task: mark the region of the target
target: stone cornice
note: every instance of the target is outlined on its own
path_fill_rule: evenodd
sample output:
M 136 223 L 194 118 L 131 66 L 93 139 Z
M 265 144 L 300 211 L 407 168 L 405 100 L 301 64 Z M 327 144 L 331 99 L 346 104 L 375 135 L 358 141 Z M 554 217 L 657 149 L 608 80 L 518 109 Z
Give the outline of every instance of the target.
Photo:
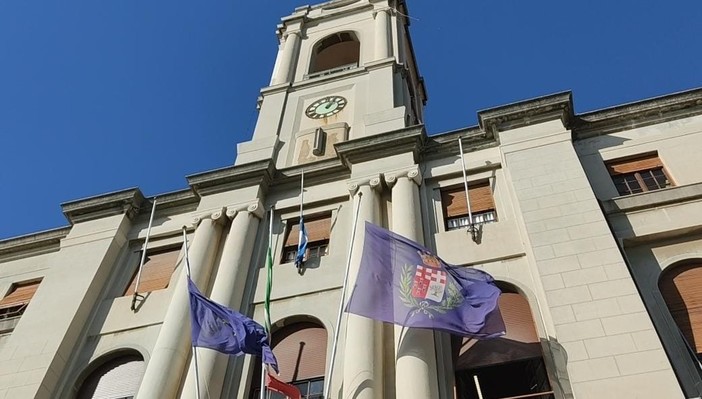
M 578 115 L 573 127 L 575 139 L 581 139 L 639 127 L 702 114 L 702 88 L 698 88 L 687 91 L 644 100 Z
M 222 168 L 197 174 L 187 176 L 188 183 L 196 194 L 200 196 L 256 185 L 259 185 L 265 188 L 269 185 L 275 172 L 275 166 L 272 160 L 265 160 L 245 164 Z
M 459 154 L 458 138 L 462 136 L 464 150 L 466 153 L 496 146 L 498 143 L 495 138 L 487 134 L 478 126 L 456 130 L 431 136 L 429 136 L 422 154 L 423 160 L 432 159 Z
M 72 201 L 61 204 L 62 209 L 65 216 L 71 224 L 121 214 L 125 214 L 131 218 L 137 214 L 142 206 L 145 200 L 144 196 L 138 188 L 132 188 L 124 190 Z
M 58 249 L 60 242 L 70 231 L 72 227 L 69 226 L 21 236 L 0 240 L 0 262 L 15 255 L 21 254 L 24 256 L 31 255 L 31 253 L 44 253 L 53 250 Z
M 422 149 L 426 140 L 426 135 L 423 125 L 417 125 L 381 134 L 369 136 L 338 143 L 334 145 L 336 152 L 343 163 L 348 166 L 354 164 L 404 153 L 412 151 L 416 162 L 418 161 Z
M 301 175 L 304 169 L 305 185 L 315 185 L 333 181 L 343 180 L 349 177 L 350 172 L 348 167 L 337 158 L 335 158 L 284 168 L 276 171 L 274 180 L 276 187 L 292 184 L 299 186 Z
M 569 125 L 573 115 L 572 92 L 563 92 L 502 106 L 477 112 L 480 125 L 483 130 L 490 135 L 495 135 L 496 132 L 509 130 L 540 123 L 556 119 L 561 119 L 565 127 Z
M 199 201 L 199 196 L 190 189 L 185 189 L 156 195 L 157 201 L 157 210 L 162 210 L 165 208 L 172 208 L 190 205 L 196 205 Z M 150 207 L 153 202 L 153 196 L 149 200 Z M 142 209 L 150 208 L 145 206 Z

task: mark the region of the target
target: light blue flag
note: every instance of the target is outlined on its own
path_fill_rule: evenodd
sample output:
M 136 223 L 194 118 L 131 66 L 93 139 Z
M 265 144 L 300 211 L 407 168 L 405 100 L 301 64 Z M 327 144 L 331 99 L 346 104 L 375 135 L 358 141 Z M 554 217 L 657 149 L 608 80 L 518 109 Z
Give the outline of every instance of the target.
M 302 268 L 307 247 L 308 241 L 308 236 L 304 224 L 303 216 L 301 214 L 299 225 L 299 235 L 298 248 L 296 257 L 295 261 L 295 265 L 299 270 Z
M 305 252 L 307 252 L 307 229 L 305 229 L 305 222 L 300 214 L 300 238 L 297 242 L 297 255 L 295 258 L 295 266 L 299 269 L 301 268 L 303 263 L 305 259 Z

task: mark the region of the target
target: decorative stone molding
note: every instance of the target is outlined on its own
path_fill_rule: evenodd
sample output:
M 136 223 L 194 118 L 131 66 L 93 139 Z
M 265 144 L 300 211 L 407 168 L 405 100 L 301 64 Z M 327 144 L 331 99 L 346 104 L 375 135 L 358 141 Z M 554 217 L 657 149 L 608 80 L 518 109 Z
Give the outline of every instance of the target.
M 351 196 L 355 195 L 359 187 L 359 184 L 354 182 L 355 183 L 349 183 L 347 184 L 347 188 Z

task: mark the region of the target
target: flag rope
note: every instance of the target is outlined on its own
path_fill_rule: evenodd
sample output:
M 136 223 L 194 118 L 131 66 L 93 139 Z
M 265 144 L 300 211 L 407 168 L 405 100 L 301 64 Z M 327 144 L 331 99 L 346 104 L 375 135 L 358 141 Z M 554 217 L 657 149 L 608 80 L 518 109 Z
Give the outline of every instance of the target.
M 185 251 L 184 255 L 186 266 L 186 274 L 189 280 L 191 277 L 191 270 L 189 261 L 188 250 L 187 229 L 185 225 L 182 227 L 184 246 Z M 197 355 L 197 350 L 195 345 L 192 345 L 195 372 L 196 386 L 196 398 L 200 399 L 200 382 Z
M 473 222 L 473 218 L 470 201 L 468 184 L 466 172 L 466 167 L 464 157 L 462 142 L 462 137 L 459 137 L 458 140 L 460 156 L 461 160 L 464 185 L 466 200 L 469 222 L 468 230 L 471 235 L 472 239 L 477 242 L 478 234 L 478 230 Z
M 266 253 L 266 273 L 267 277 L 266 282 L 266 289 L 264 301 L 264 327 L 266 331 L 269 345 L 271 341 L 271 333 L 270 304 L 270 297 L 272 289 L 272 280 L 273 276 L 272 263 L 273 265 L 271 250 L 273 230 L 273 206 L 269 211 L 269 234 L 268 247 Z M 266 381 L 265 377 L 267 372 L 267 368 L 266 363 L 262 360 L 261 384 L 260 395 L 260 399 L 265 399 L 266 387 Z
M 349 248 L 345 273 L 344 277 L 336 327 L 335 327 L 329 371 L 325 383 L 323 398 L 328 399 L 331 388 L 332 377 L 333 373 L 341 322 L 345 300 L 346 292 L 350 269 L 351 259 L 355 238 L 360 208 L 362 198 L 362 194 L 359 190 L 358 195 L 358 201 L 357 203 L 352 227 L 351 240 Z
M 153 220 L 155 212 L 156 202 L 156 197 L 153 198 L 153 203 L 150 217 L 146 235 L 144 245 L 142 251 L 140 263 L 136 279 L 134 291 L 131 304 L 131 310 L 134 311 L 136 310 L 136 301 L 139 296 L 138 291 L 139 286 L 142 272 L 145 261 L 146 253 L 147 248 L 151 231 Z

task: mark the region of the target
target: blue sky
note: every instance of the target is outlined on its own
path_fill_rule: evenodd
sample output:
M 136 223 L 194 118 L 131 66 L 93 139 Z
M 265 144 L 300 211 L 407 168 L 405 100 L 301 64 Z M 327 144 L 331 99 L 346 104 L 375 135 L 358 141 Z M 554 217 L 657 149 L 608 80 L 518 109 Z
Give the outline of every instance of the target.
M 148 196 L 186 188 L 186 175 L 233 164 L 237 142 L 249 139 L 256 119 L 255 104 L 259 89 L 268 83 L 278 44 L 273 30 L 281 17 L 290 14 L 302 1 L 280 0 L 186 2 L 182 1 L 0 0 L 0 136 L 3 150 L 0 159 L 0 179 L 2 183 L 0 239 L 67 225 L 59 203 L 136 186 Z M 419 65 L 428 89 L 426 124 L 430 134 L 476 124 L 478 110 L 565 90 L 572 90 L 577 113 L 702 86 L 702 2 L 690 0 L 672 2 L 648 1 L 481 1 L 409 0 L 411 31 Z

